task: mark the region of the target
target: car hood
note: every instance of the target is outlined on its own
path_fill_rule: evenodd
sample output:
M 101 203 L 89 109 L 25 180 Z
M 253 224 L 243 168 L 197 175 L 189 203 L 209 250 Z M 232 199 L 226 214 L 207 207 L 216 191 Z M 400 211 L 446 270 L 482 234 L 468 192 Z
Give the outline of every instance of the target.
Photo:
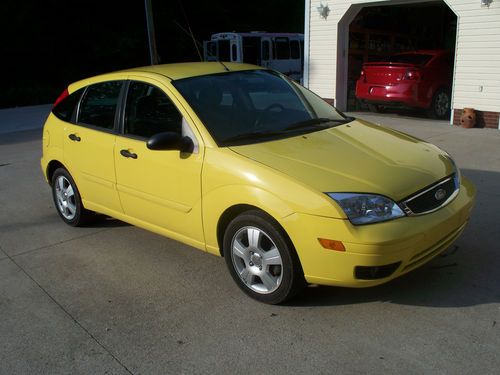
M 360 120 L 356 120 L 351 123 L 324 130 L 279 140 L 247 145 L 229 147 L 235 152 L 287 175 L 321 192 L 352 192 L 381 194 L 398 201 L 439 180 L 453 173 L 455 168 L 446 153 L 435 146 L 405 134 Z

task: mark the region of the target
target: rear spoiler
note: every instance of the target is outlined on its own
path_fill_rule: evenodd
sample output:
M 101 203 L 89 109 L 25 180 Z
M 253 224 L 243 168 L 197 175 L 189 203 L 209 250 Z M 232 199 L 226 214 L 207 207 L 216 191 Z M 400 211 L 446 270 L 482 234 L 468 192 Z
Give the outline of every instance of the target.
M 363 64 L 363 67 L 376 66 L 384 66 L 403 67 L 417 67 L 422 65 L 411 64 L 407 63 L 403 63 L 385 62 L 368 62 Z

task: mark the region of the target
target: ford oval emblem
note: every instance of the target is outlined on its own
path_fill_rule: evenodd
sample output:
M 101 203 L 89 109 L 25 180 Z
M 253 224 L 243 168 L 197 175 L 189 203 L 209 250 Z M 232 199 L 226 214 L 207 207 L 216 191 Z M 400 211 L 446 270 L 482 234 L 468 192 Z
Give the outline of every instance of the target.
M 445 190 L 441 188 L 437 190 L 434 195 L 436 200 L 440 201 L 441 200 L 446 197 L 446 190 Z

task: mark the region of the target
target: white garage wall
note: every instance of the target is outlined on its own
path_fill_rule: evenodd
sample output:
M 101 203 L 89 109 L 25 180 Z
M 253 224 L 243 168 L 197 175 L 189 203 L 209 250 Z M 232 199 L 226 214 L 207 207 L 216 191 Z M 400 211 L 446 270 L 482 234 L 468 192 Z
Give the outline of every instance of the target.
M 454 95 L 452 106 L 459 109 L 466 107 L 472 107 L 478 110 L 500 112 L 500 0 L 494 0 L 489 7 L 481 7 L 480 0 L 446 0 L 446 2 L 457 15 L 457 40 Z M 416 0 L 401 1 L 387 0 L 383 1 L 369 0 L 332 0 L 328 1 L 306 0 L 306 6 L 309 10 L 309 18 L 306 22 L 306 39 L 309 34 L 309 59 L 306 64 L 305 83 L 311 89 L 324 98 L 336 99 L 337 39 L 337 25 L 352 4 L 386 5 L 412 3 Z M 319 15 L 318 8 L 322 4 L 330 8 L 330 14 L 326 20 Z M 342 46 L 339 56 L 346 53 L 346 46 Z

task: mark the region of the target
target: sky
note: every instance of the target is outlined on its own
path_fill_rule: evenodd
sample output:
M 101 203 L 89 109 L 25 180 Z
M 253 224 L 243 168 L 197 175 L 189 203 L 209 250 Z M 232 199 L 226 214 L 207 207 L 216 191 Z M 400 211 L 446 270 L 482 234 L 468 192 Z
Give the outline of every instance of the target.
M 149 64 L 144 4 L 143 0 L 118 1 L 114 0 L 55 1 L 51 0 L 1 0 L 0 11 L 4 19 L 0 22 L 1 48 L 8 74 L 4 78 L 4 86 L 0 93 L 0 107 L 7 107 L 52 102 L 68 84 L 80 79 L 105 72 Z M 276 32 L 303 32 L 304 18 L 304 0 L 243 1 L 216 0 L 212 1 L 152 0 L 157 46 L 162 63 L 199 60 L 192 38 L 185 31 L 191 29 L 195 38 L 201 42 L 208 39 L 212 33 L 228 31 L 249 31 L 256 30 Z

